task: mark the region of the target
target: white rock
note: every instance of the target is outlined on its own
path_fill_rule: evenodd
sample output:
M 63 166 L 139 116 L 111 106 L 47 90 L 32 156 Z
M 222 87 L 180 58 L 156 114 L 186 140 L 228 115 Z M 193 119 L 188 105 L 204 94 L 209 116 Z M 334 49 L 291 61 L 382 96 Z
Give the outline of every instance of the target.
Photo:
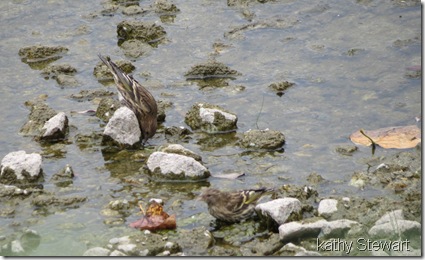
M 403 237 L 407 235 L 410 237 L 415 237 L 415 236 L 419 237 L 421 234 L 421 225 L 419 222 L 406 220 L 393 220 L 395 221 L 386 222 L 382 224 L 375 225 L 370 229 L 368 233 L 371 237 L 376 238 L 382 239 L 386 238 L 399 237 L 400 234 Z
M 124 106 L 116 110 L 114 114 L 110 119 L 104 130 L 103 136 L 104 135 L 108 136 L 117 142 L 121 144 L 128 145 L 133 145 L 139 141 L 141 136 L 141 130 L 140 130 L 136 115 L 130 109 Z
M 202 179 L 206 178 L 210 176 L 210 174 L 206 167 L 191 157 L 176 154 L 160 152 L 153 152 L 149 157 L 147 161 L 147 167 L 151 173 L 155 172 L 155 169 L 159 168 L 161 176 L 165 178 L 176 179 L 183 179 L 187 178 L 196 179 Z
M 11 249 L 12 253 L 16 254 L 20 254 L 24 252 L 24 250 L 22 246 L 20 241 L 19 240 L 15 240 L 11 242 Z
M 213 123 L 215 119 L 215 113 L 219 113 L 223 115 L 227 121 L 228 120 L 233 121 L 233 122 L 237 120 L 237 118 L 235 115 L 222 111 L 218 109 L 215 109 L 200 107 L 199 112 L 199 114 L 203 122 L 204 121 L 209 123 Z
M 317 237 L 321 231 L 323 227 L 327 224 L 327 220 L 318 220 L 318 221 L 310 223 L 303 224 L 298 222 L 291 222 L 280 225 L 278 231 L 279 229 L 279 236 L 281 240 L 285 241 L 289 241 L 300 238 L 305 236 L 308 237 Z
M 127 255 L 120 251 L 116 250 L 112 251 L 114 252 L 111 252 L 109 256 L 127 256 Z
M 8 154 L 2 159 L 0 169 L 1 167 L 0 178 L 1 179 L 7 168 L 14 171 L 17 180 L 25 180 L 24 172 L 29 175 L 31 179 L 38 178 L 42 173 L 41 165 L 42 163 L 42 158 L 40 154 L 34 153 L 28 154 L 24 151 L 20 151 L 12 152 Z
M 134 244 L 120 244 L 122 245 L 118 245 L 117 249 L 124 252 L 125 253 L 132 253 L 137 246 Z
M 114 238 L 110 239 L 109 242 L 111 244 L 126 244 L 130 243 L 130 239 L 129 236 L 122 236 L 124 237 Z
M 281 199 L 277 199 L 267 202 L 256 205 L 255 210 L 262 215 L 270 217 L 274 220 L 280 225 L 285 223 L 285 222 L 293 212 L 298 213 L 301 211 L 301 203 L 298 199 L 294 198 L 283 198 Z
M 65 113 L 64 112 L 60 112 L 54 116 L 47 121 L 45 123 L 43 127 L 41 132 L 42 134 L 41 138 L 44 139 L 58 139 L 63 138 L 65 137 L 68 126 L 68 119 Z
M 83 256 L 108 256 L 110 251 L 107 249 L 100 247 L 94 247 L 89 249 L 83 253 Z
M 336 212 L 337 211 L 337 207 L 338 201 L 334 199 L 324 199 L 320 201 L 318 208 L 318 212 L 319 216 L 321 216 L 325 218 L 328 218 L 332 216 L 332 214 Z
M 375 225 L 378 225 L 397 220 L 404 220 L 404 217 L 403 212 L 400 208 L 399 210 L 397 210 L 389 212 L 383 216 L 378 220 L 375 223 Z
M 337 220 L 328 222 L 322 227 L 322 231 L 319 237 L 323 237 L 327 238 L 328 237 L 345 237 L 346 233 L 354 226 L 358 226 L 360 225 L 358 222 L 346 219 L 339 219 Z
M 283 246 L 281 250 L 292 252 L 294 253 L 294 256 L 320 256 L 322 255 L 317 252 L 312 251 L 308 251 L 304 248 L 300 246 L 298 246 L 292 243 L 288 243 L 284 246 Z

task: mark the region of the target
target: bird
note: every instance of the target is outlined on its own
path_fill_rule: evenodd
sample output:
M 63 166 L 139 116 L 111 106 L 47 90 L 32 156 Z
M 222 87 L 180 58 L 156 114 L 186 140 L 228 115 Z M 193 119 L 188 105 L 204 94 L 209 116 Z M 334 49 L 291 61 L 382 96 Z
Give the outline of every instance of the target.
M 106 58 L 99 54 L 98 55 L 101 61 L 108 67 L 112 74 L 118 90 L 124 100 L 124 104 L 133 111 L 137 118 L 142 135 L 142 144 L 145 145 L 148 139 L 155 135 L 157 128 L 157 116 L 158 110 L 156 101 L 152 94 L 136 80 L 131 76 L 122 71 L 115 63 L 111 61 L 109 57 Z
M 272 193 L 275 190 L 263 187 L 258 189 L 249 189 L 230 192 L 226 191 L 222 191 L 213 188 L 209 188 L 205 190 L 199 195 L 198 199 L 205 202 L 208 206 L 209 213 L 218 220 L 229 223 L 235 223 L 247 219 L 253 215 L 257 201 L 264 195 Z

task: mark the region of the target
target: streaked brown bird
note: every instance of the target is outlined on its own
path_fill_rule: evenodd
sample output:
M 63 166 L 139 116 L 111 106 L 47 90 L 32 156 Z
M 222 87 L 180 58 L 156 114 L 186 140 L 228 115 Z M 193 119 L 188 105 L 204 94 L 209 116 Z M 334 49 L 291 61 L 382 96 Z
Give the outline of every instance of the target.
M 265 188 L 242 190 L 234 192 L 229 192 L 221 191 L 217 189 L 207 188 L 199 197 L 199 199 L 207 203 L 209 212 L 212 216 L 219 220 L 226 222 L 231 223 L 239 222 L 250 217 L 254 214 L 254 209 L 258 200 L 264 195 L 272 193 L 274 189 L 269 189 Z
M 149 138 L 153 137 L 156 132 L 157 126 L 157 110 L 158 110 L 156 101 L 152 94 L 136 80 L 131 76 L 122 71 L 115 63 L 111 61 L 109 57 L 105 58 L 98 54 L 99 57 L 102 61 L 110 70 L 113 75 L 116 85 L 125 102 L 126 106 L 133 111 L 137 118 L 142 135 L 143 140 L 142 144 L 144 145 Z

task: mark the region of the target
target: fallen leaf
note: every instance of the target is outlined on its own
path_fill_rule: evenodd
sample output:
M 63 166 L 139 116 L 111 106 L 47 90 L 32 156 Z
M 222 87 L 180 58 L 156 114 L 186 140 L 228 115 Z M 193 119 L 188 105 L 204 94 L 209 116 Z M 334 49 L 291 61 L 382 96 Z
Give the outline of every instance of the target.
M 228 179 L 235 179 L 241 176 L 243 176 L 246 174 L 244 173 L 238 173 L 234 172 L 236 173 L 219 174 L 216 174 L 212 175 L 212 177 Z
M 383 128 L 378 129 L 374 130 L 364 131 L 366 135 L 372 139 L 374 143 L 384 148 L 388 148 L 405 149 L 414 147 L 421 142 L 421 130 L 415 125 L 411 125 L 407 126 L 399 126 Z M 359 130 L 350 135 L 350 140 L 354 143 L 360 145 L 369 146 L 373 143 L 366 137 Z
M 141 230 L 148 230 L 152 231 L 164 229 L 176 229 L 176 218 L 174 214 L 170 216 L 164 211 L 162 205 L 153 200 L 149 205 L 145 215 L 140 219 L 130 224 L 130 227 L 137 228 Z

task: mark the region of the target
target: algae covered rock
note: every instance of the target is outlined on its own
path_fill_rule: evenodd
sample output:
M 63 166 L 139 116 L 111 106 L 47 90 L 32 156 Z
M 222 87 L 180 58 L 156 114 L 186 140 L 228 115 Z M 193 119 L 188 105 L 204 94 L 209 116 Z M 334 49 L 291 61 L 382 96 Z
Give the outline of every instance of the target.
M 236 115 L 218 106 L 205 103 L 197 103 L 188 111 L 185 117 L 185 122 L 194 130 L 200 130 L 204 131 L 208 133 L 215 133 L 235 131 L 237 128 L 237 119 L 238 119 Z
M 241 141 L 241 145 L 246 148 L 271 149 L 277 149 L 281 147 L 285 142 L 285 138 L 284 134 L 278 131 L 266 129 L 264 130 L 249 130 L 243 134 L 243 137 Z

